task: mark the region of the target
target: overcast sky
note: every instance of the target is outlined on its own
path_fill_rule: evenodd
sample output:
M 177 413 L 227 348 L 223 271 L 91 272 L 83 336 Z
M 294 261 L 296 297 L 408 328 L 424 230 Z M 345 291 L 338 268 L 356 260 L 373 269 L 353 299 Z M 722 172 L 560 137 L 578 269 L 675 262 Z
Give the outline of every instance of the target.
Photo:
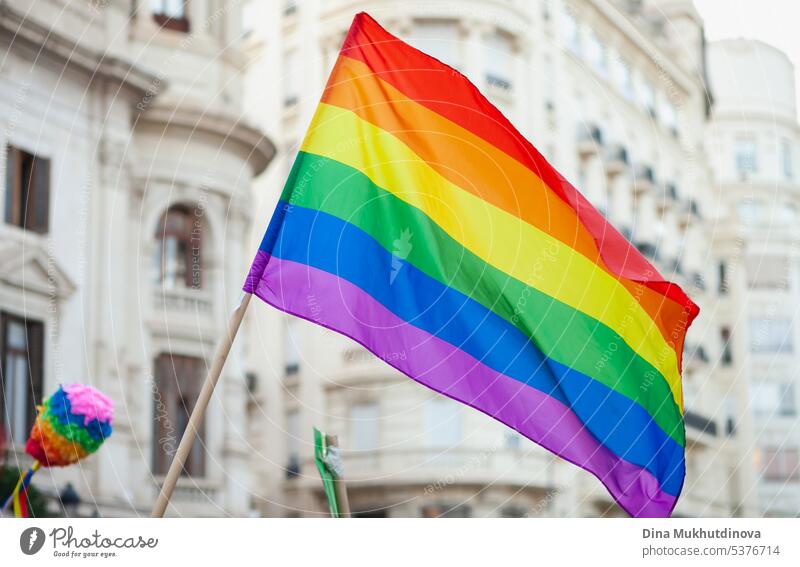
M 705 22 L 705 30 L 708 41 L 729 38 L 747 38 L 758 39 L 770 44 L 785 52 L 791 60 L 795 68 L 795 77 L 796 83 L 800 66 L 800 33 L 797 27 L 798 18 L 800 14 L 800 4 L 795 0 L 694 0 L 697 8 Z

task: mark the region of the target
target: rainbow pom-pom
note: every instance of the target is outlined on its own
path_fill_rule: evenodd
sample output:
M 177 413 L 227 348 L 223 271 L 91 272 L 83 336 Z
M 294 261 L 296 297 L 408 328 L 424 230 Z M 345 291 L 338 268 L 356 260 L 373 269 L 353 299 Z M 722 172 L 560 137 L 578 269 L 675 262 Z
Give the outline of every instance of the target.
M 38 415 L 26 445 L 26 452 L 46 467 L 70 465 L 95 452 L 112 433 L 113 403 L 108 397 L 92 387 L 78 384 L 63 385 L 38 408 Z

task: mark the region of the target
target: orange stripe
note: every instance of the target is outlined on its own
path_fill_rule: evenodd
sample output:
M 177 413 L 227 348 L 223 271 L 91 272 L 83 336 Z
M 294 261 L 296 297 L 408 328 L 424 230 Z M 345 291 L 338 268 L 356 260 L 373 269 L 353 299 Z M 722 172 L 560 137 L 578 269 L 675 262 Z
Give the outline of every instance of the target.
M 539 176 L 491 143 L 409 98 L 373 73 L 364 62 L 340 55 L 322 98 L 323 102 L 353 111 L 361 118 L 389 132 L 402 141 L 443 177 L 468 192 L 546 232 L 591 260 L 620 281 L 654 321 L 667 342 L 678 352 L 681 346 L 675 339 L 681 337 L 686 316 L 683 307 L 643 284 L 620 277 L 610 271 L 599 253 L 595 240 L 582 224 L 572 208 L 549 188 Z

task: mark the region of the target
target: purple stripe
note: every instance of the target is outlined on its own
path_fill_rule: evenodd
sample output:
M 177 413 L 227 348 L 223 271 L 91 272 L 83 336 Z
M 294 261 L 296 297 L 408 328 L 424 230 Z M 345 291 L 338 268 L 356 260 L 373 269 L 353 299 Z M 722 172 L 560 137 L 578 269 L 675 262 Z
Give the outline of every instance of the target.
M 244 288 L 275 307 L 350 337 L 398 370 L 424 385 L 481 411 L 506 424 L 540 445 L 597 476 L 621 507 L 633 517 L 668 517 L 676 501 L 675 497 L 661 491 L 657 479 L 649 472 L 620 458 L 600 443 L 566 405 L 542 392 L 489 368 L 470 355 L 399 318 L 358 287 L 334 275 L 303 264 L 282 260 L 259 251 L 254 262 Z

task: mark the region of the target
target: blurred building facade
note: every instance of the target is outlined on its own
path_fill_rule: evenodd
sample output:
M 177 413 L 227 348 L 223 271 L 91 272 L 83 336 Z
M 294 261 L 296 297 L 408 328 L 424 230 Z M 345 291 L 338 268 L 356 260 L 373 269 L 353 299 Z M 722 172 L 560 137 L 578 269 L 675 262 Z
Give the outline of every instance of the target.
M 46 494 L 57 495 L 69 481 L 82 499 L 78 514 L 147 515 L 183 429 L 216 344 L 239 293 L 251 256 L 243 244 L 251 224 L 251 180 L 269 164 L 275 149 L 262 132 L 242 122 L 244 54 L 233 45 L 241 36 L 239 4 L 204 0 L 173 2 L 115 0 L 96 2 L 44 0 L 0 2 L 0 114 L 2 122 L 0 171 L 6 183 L 0 227 L 0 310 L 2 314 L 2 426 L 6 466 L 27 467 L 30 462 L 23 449 L 34 415 L 34 405 L 61 383 L 84 382 L 100 388 L 116 401 L 115 432 L 98 454 L 71 468 L 37 473 L 34 485 Z M 177 488 L 170 513 L 185 515 L 247 515 L 253 490 L 246 441 L 248 395 L 243 342 L 236 345 L 199 441 Z
M 708 152 L 715 175 L 715 187 L 721 207 L 720 223 L 714 236 L 723 261 L 720 265 L 726 297 L 722 311 L 727 321 L 722 328 L 731 339 L 728 356 L 742 359 L 734 366 L 747 379 L 754 441 L 753 457 L 758 478 L 757 499 L 760 513 L 773 516 L 800 516 L 800 420 L 798 416 L 798 391 L 800 383 L 796 318 L 800 294 L 800 232 L 798 228 L 798 208 L 800 204 L 800 181 L 797 170 L 797 155 L 800 139 L 796 110 L 794 68 L 785 54 L 761 42 L 749 40 L 726 40 L 709 45 L 710 80 L 715 99 L 713 118 L 708 130 Z
M 252 2 L 246 5 L 248 65 L 246 94 L 249 116 L 266 130 L 279 148 L 275 165 L 257 181 L 259 217 L 266 219 L 274 206 L 353 14 L 365 9 L 392 32 L 465 73 L 559 169 L 669 278 L 686 288 L 703 310 L 687 338 L 684 379 L 687 431 L 687 480 L 675 514 L 689 516 L 755 514 L 749 420 L 745 419 L 748 393 L 721 329 L 720 259 L 711 246 L 718 210 L 703 139 L 712 102 L 706 90 L 705 47 L 701 20 L 690 1 L 459 1 L 406 2 L 309 0 L 301 2 Z M 621 514 L 597 480 L 577 468 L 554 457 L 480 413 L 440 397 L 400 375 L 349 340 L 259 305 L 250 330 L 260 391 L 254 396 L 270 420 L 261 432 L 270 455 L 258 472 L 268 495 L 256 506 L 267 515 L 324 515 L 324 499 L 312 460 L 311 425 L 340 435 L 353 510 L 363 516 L 592 516 Z M 280 88 L 270 89 L 277 75 Z
M 538 0 L 390 2 L 384 0 L 216 1 L 115 0 L 85 3 L 39 0 L 0 2 L 0 108 L 5 186 L 0 263 L 2 418 L 7 466 L 28 465 L 21 446 L 33 416 L 31 405 L 64 381 L 90 382 L 119 402 L 114 435 L 98 455 L 71 469 L 36 475 L 39 489 L 55 496 L 69 481 L 82 498 L 81 514 L 148 514 L 218 340 L 354 12 L 366 9 L 392 32 L 464 72 L 577 187 L 670 278 L 689 292 L 703 310 L 687 338 L 684 366 L 688 475 L 676 516 L 796 515 L 800 505 L 794 312 L 798 287 L 794 154 L 798 140 L 792 71 L 784 56 L 759 43 L 725 42 L 706 48 L 700 19 L 689 0 Z M 317 516 L 327 512 L 313 460 L 312 425 L 340 436 L 353 510 L 361 516 L 614 516 L 622 514 L 598 481 L 485 416 L 417 385 L 347 339 L 253 301 L 174 499 L 171 515 Z

